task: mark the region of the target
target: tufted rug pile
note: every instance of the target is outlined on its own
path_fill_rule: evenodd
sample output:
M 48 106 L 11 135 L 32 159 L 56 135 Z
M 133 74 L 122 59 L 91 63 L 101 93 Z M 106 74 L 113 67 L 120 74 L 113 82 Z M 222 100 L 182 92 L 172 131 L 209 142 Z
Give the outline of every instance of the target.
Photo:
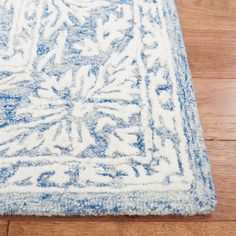
M 4 0 L 0 0 L 0 214 L 17 215 L 159 215 L 176 214 L 183 215 L 208 214 L 214 209 L 216 198 L 192 87 L 192 83 L 174 0 Z

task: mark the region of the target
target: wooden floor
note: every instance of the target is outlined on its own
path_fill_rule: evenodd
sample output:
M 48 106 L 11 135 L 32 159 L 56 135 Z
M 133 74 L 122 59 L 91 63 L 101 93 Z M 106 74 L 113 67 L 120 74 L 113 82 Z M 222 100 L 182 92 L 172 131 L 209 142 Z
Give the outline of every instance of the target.
M 21 236 L 25 235 L 30 236 L 96 236 L 100 235 L 105 236 L 131 235 L 138 236 L 156 236 L 161 235 L 170 236 L 232 236 L 236 235 L 236 0 L 176 0 L 179 13 L 190 65 L 192 72 L 197 100 L 210 160 L 212 167 L 212 171 L 218 197 L 218 203 L 215 213 L 209 216 L 183 217 L 72 217 L 62 218 L 58 217 L 48 218 L 26 217 L 0 217 L 0 236 Z

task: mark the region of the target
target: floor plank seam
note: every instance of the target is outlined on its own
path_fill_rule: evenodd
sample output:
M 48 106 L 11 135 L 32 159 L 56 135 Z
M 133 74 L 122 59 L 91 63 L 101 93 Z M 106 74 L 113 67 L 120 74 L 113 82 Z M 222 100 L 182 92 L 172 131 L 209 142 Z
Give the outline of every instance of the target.
M 236 141 L 236 139 L 227 139 L 213 138 L 206 138 L 203 140 L 210 142 L 208 141 L 213 141 L 226 142 L 232 142 Z
M 68 222 L 73 223 L 95 223 L 99 222 L 104 223 L 202 223 L 207 222 L 211 223 L 224 222 L 235 222 L 236 224 L 236 219 L 234 220 L 182 220 L 168 221 L 144 220 L 140 221 L 132 220 L 118 220 L 120 221 L 112 220 L 103 221 L 101 220 L 87 220 L 89 221 L 83 220 L 85 221 L 77 220 L 38 220 L 39 219 L 25 220 L 22 219 L 18 220 L 12 220 L 11 222 L 38 222 L 51 223 L 53 222 L 64 223 Z M 7 227 L 7 234 L 8 236 L 9 229 L 9 223 Z
M 8 236 L 10 223 L 10 220 L 8 220 L 7 223 L 6 232 L 6 236 Z
M 213 77 L 215 76 L 211 77 L 204 77 L 196 76 L 192 76 L 193 80 L 193 82 L 194 84 L 194 80 L 198 79 L 199 80 L 206 80 L 207 79 L 212 80 L 216 79 L 217 80 L 236 80 L 236 77 Z

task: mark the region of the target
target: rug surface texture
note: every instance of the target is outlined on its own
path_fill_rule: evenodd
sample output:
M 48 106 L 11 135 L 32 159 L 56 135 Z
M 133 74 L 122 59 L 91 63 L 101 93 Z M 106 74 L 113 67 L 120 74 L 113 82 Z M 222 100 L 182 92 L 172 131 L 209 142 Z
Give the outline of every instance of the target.
M 213 211 L 216 201 L 215 193 L 192 86 L 192 82 L 174 0 L 0 0 L 0 214 L 17 215 L 160 215 L 177 214 L 184 215 L 207 214 Z

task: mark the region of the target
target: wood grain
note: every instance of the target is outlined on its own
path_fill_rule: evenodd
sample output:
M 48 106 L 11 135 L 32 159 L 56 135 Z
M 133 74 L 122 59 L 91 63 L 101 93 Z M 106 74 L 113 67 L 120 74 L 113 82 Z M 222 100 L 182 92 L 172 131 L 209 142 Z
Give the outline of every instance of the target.
M 162 235 L 169 236 L 225 236 L 231 236 L 235 235 L 236 229 L 236 222 L 223 222 L 219 223 L 214 222 L 208 223 L 204 222 L 200 223 L 193 223 L 187 222 L 189 223 L 131 223 L 123 225 L 122 236 L 129 236 L 133 235 L 138 236 L 164 236 Z
M 235 186 L 236 180 L 236 171 L 235 173 L 236 167 L 236 141 L 210 141 L 206 143 L 212 171 L 212 173 L 218 199 L 218 203 L 215 212 L 211 215 L 211 220 L 236 220 L 236 190 Z
M 193 81 L 200 115 L 200 120 L 201 118 L 205 139 L 231 140 L 236 140 L 236 80 L 224 79 L 226 80 L 210 79 L 195 79 L 194 77 Z
M 235 42 L 236 34 L 236 0 L 230 0 L 176 0 L 178 10 L 186 48 L 187 50 L 189 62 L 193 76 L 193 77 L 210 78 L 236 78 L 236 40 Z
M 0 236 L 6 236 L 7 234 L 8 222 L 5 220 L 1 221 L 0 222 Z
M 69 236 L 107 236 L 105 235 L 117 236 L 121 235 L 120 232 L 120 224 L 116 222 L 77 222 L 69 221 L 71 222 L 65 221 L 36 221 L 38 222 L 32 221 L 14 221 L 10 222 L 8 235 L 11 236 Z
M 74 222 L 62 221 L 48 222 L 42 221 L 34 222 L 26 221 L 22 222 L 16 221 L 12 221 L 10 224 L 8 236 L 13 236 L 84 236 L 129 236 L 133 235 L 138 236 L 158 236 L 162 235 L 169 236 L 197 236 L 195 235 L 202 236 L 232 236 L 236 231 L 236 222 L 223 222 L 219 223 L 214 222 L 208 223 L 204 222 L 198 223 L 190 223 L 192 222 L 184 223 L 166 223 L 134 222 L 126 222 L 122 223 L 118 222 Z
M 200 29 L 198 30 L 188 29 L 184 29 L 183 32 L 184 40 L 186 48 L 188 54 L 188 58 L 191 70 L 193 77 L 208 78 L 217 78 L 221 79 L 228 78 L 236 78 L 236 27 L 235 30 L 214 30 L 216 29 L 208 30 L 204 30 Z
M 236 30 L 236 0 L 176 0 L 178 12 L 181 19 L 182 27 L 185 29 L 202 29 L 213 30 L 211 29 L 218 30 Z

